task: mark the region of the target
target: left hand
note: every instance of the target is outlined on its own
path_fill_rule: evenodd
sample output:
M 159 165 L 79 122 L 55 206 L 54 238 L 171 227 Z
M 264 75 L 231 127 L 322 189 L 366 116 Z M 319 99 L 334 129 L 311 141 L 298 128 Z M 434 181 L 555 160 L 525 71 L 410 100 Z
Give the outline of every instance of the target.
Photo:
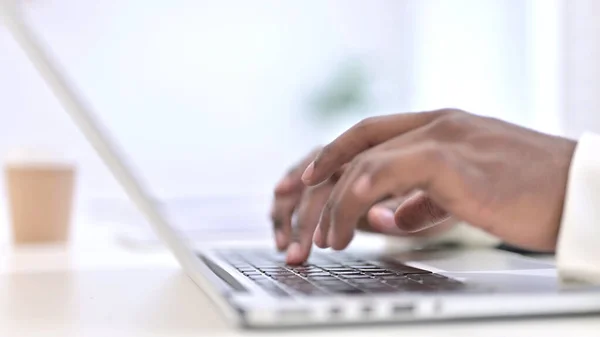
M 416 191 L 430 199 L 427 212 L 449 214 L 484 230 L 510 244 L 541 251 L 550 251 L 555 249 L 562 212 L 570 164 L 576 144 L 572 140 L 540 133 L 499 120 L 479 116 L 456 110 L 449 109 L 415 114 L 400 114 L 369 118 L 356 125 L 325 147 L 307 168 L 301 179 L 309 186 L 319 185 L 344 165 L 349 165 L 333 189 L 321 215 L 314 242 L 320 247 L 345 248 L 350 242 L 359 219 L 372 205 L 391 196 L 400 197 Z M 422 228 L 408 228 L 413 232 Z M 402 229 L 403 223 L 396 223 Z

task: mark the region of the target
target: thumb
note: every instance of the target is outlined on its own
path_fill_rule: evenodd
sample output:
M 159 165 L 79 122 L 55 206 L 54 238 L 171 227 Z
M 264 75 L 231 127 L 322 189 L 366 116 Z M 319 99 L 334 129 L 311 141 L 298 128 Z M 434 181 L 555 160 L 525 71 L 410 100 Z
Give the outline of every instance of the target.
M 395 213 L 395 222 L 398 228 L 399 228 L 403 231 L 411 233 L 420 231 L 442 223 L 450 218 L 450 214 L 432 201 L 425 193 L 419 192 L 404 201 L 397 209 Z

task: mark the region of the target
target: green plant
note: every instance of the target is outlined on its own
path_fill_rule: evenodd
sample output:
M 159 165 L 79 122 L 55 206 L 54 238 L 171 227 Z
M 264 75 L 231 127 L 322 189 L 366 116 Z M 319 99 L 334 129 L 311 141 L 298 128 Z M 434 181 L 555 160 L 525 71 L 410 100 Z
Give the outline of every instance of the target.
M 366 70 L 363 63 L 353 58 L 353 60 L 343 63 L 323 86 L 315 91 L 310 100 L 310 109 L 315 116 L 320 119 L 331 119 L 344 114 L 355 113 L 368 105 L 368 80 Z

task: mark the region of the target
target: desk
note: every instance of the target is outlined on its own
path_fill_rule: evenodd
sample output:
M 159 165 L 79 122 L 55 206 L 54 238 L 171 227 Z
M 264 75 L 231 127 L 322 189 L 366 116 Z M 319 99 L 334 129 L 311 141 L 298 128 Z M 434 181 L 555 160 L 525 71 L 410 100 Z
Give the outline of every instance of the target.
M 500 336 L 504 337 L 523 336 L 598 336 L 600 329 L 600 316 L 551 319 L 534 319 L 514 321 L 495 321 L 400 325 L 377 327 L 283 331 L 244 331 L 230 327 L 202 293 L 182 271 L 167 251 L 161 249 L 145 250 L 132 250 L 118 245 L 111 234 L 95 228 L 88 228 L 88 239 L 78 239 L 66 247 L 11 247 L 5 243 L 0 249 L 0 336 L 231 336 L 278 336 L 282 335 L 319 337 L 324 336 L 442 336 Z

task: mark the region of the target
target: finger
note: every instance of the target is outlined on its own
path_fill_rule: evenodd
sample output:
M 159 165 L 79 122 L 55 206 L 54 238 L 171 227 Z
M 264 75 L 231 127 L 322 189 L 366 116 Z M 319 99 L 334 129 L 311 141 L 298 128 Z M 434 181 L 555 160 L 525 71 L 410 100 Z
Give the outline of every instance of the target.
M 336 250 L 344 249 L 353 237 L 355 229 L 361 216 L 367 213 L 369 207 L 381 200 L 387 199 L 387 196 L 382 195 L 379 199 L 375 200 L 360 213 L 355 209 L 351 209 L 358 206 L 354 201 L 346 199 L 345 195 L 351 192 L 355 181 L 362 175 L 363 170 L 360 166 L 364 163 L 356 158 L 351 164 L 333 190 L 330 197 L 325 205 L 322 217 L 319 224 L 322 234 L 326 241 L 328 246 Z M 346 214 L 352 214 L 354 217 L 347 217 Z M 339 202 L 344 199 L 348 202 Z M 351 219 L 351 222 L 346 222 Z
M 331 175 L 342 165 L 348 162 L 360 153 L 372 147 L 410 131 L 419 128 L 428 124 L 440 117 L 448 113 L 447 109 L 429 112 L 390 115 L 365 119 L 348 130 L 322 149 L 314 160 L 307 168 L 301 177 L 304 183 L 310 185 L 314 185 L 319 183 Z
M 297 211 L 297 222 L 294 235 L 294 242 L 291 243 L 288 249 L 286 262 L 290 264 L 299 264 L 305 262 L 310 253 L 314 233 L 324 204 L 329 196 L 333 185 L 329 184 L 324 184 L 311 188 L 306 191 Z
M 449 213 L 444 211 L 447 217 L 434 217 L 437 221 L 430 226 L 420 226 L 422 229 L 415 231 L 408 231 L 404 229 L 404 225 L 398 225 L 399 218 L 403 218 L 405 213 L 417 212 L 421 202 L 414 202 L 420 200 L 433 202 L 422 192 L 418 192 L 407 198 L 399 197 L 390 199 L 376 204 L 368 210 L 367 216 L 360 219 L 357 228 L 362 231 L 385 234 L 389 235 L 407 237 L 431 237 L 437 235 L 446 231 L 453 227 L 458 221 L 452 217 Z M 414 225 L 412 228 L 418 227 Z
M 395 212 L 395 223 L 397 227 L 403 231 L 410 233 L 414 233 L 434 226 L 446 221 L 450 218 L 450 214 L 430 199 L 426 194 L 421 192 L 407 199 Z
M 349 186 L 349 181 L 353 181 L 353 177 L 357 174 L 354 163 L 350 163 L 350 165 L 346 165 L 346 169 L 332 190 L 329 197 L 324 206 L 319 221 L 318 227 L 319 235 L 317 238 L 318 245 L 323 248 L 330 247 L 337 248 L 332 246 L 329 236 L 331 230 L 331 224 L 334 220 L 336 214 L 342 211 L 333 201 L 339 199 L 342 194 L 346 191 Z M 353 235 L 353 231 L 346 234 L 351 236 Z M 347 239 L 351 241 L 351 237 Z
M 389 212 L 392 212 L 392 225 L 396 228 L 393 216 L 395 210 L 399 207 L 403 200 L 402 198 L 391 198 L 375 204 L 369 210 L 365 216 L 360 219 L 356 229 L 363 231 L 381 233 L 383 228 L 389 227 L 390 223 Z
M 283 194 L 292 193 L 300 189 L 304 188 L 301 178 L 302 174 L 307 167 L 312 161 L 318 153 L 320 149 L 315 149 L 308 154 L 301 162 L 293 166 L 276 185 L 275 190 L 275 194 Z
M 340 184 L 343 184 L 343 181 L 345 173 L 348 169 L 349 165 L 345 164 L 338 170 L 327 180 L 329 184 L 330 188 L 327 196 L 321 205 L 321 211 L 318 218 L 317 225 L 315 230 L 315 234 L 313 238 L 313 242 L 320 248 L 328 248 L 329 246 L 327 242 L 327 232 L 329 228 L 329 218 L 330 210 L 327 204 L 327 200 Z
M 302 194 L 301 192 L 295 193 L 284 196 L 276 196 L 275 200 L 274 200 L 271 212 L 271 218 L 276 241 L 276 245 L 279 250 L 283 250 L 287 248 L 289 244 L 292 231 L 292 225 L 291 223 L 294 212 L 300 200 Z
M 359 174 L 353 174 L 356 178 L 348 182 L 353 185 L 347 192 L 330 201 L 338 211 L 330 225 L 329 241 L 334 249 L 343 249 L 349 244 L 354 227 L 361 215 L 369 209 L 374 203 L 391 194 L 402 196 L 414 190 L 422 189 L 426 190 L 440 179 L 440 161 L 439 148 L 425 142 L 410 146 L 402 150 L 374 153 L 362 158 L 361 165 L 357 165 L 356 169 Z
M 287 248 L 290 242 L 291 228 L 291 223 L 293 215 L 300 201 L 303 191 L 305 187 L 300 178 L 303 171 L 318 151 L 318 149 L 314 150 L 304 159 L 297 165 L 293 167 L 275 187 L 273 204 L 271 212 L 271 216 L 275 238 L 277 249 L 282 250 Z
M 392 198 L 382 202 L 379 202 L 369 209 L 367 215 L 359 220 L 357 227 L 360 230 L 385 234 L 392 235 L 401 235 L 406 234 L 396 225 L 395 218 L 395 212 L 401 205 L 404 202 L 405 198 L 401 197 Z

